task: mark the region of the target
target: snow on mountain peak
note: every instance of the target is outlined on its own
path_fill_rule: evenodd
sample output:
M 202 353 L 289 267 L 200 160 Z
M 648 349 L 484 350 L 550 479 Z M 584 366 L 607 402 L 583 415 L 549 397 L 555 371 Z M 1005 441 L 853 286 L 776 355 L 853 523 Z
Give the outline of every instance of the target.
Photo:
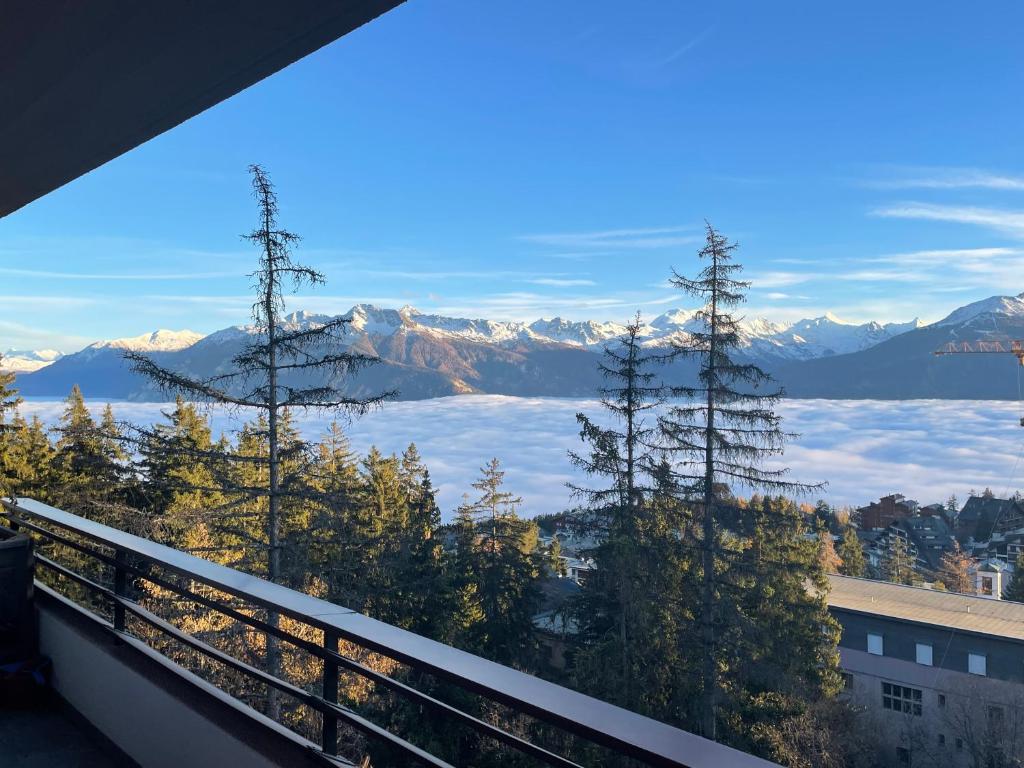
M 103 349 L 107 348 L 137 351 L 177 351 L 190 347 L 205 336 L 189 330 L 174 331 L 163 329 L 159 330 L 137 336 L 97 342 L 90 345 L 86 349 Z
M 961 307 L 934 324 L 938 326 L 961 324 L 968 322 L 981 315 L 990 314 L 1015 315 L 1024 315 L 1024 292 L 1016 296 L 993 296 Z
M 30 373 L 45 367 L 64 356 L 60 351 L 50 349 L 30 350 L 19 350 L 11 348 L 0 354 L 0 370 L 8 372 L 21 373 Z
M 650 325 L 655 328 L 682 327 L 694 319 L 695 311 L 676 308 L 669 310 L 650 321 Z

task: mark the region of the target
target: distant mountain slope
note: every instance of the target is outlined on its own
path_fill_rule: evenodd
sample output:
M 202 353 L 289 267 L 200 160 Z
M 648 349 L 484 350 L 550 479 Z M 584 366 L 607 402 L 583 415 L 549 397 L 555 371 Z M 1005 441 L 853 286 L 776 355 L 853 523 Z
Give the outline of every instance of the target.
M 1010 356 L 934 357 L 933 352 L 948 341 L 1024 338 L 1024 294 L 1017 297 L 994 297 L 957 309 L 940 322 L 923 327 L 916 321 L 903 324 L 848 324 L 831 315 L 784 325 L 757 318 L 742 323 L 740 357 L 759 364 L 776 375 L 790 396 L 838 398 L 1016 398 L 1015 360 Z M 343 346 L 382 360 L 345 385 L 353 395 L 395 389 L 407 400 L 458 394 L 485 393 L 526 396 L 592 396 L 601 382 L 596 366 L 601 349 L 621 336 L 625 329 L 619 323 L 554 319 L 525 323 L 453 318 L 424 314 L 408 306 L 396 311 L 360 304 L 347 313 L 352 325 Z M 125 348 L 149 351 L 159 362 L 198 378 L 229 371 L 231 360 L 254 331 L 248 326 L 235 326 L 205 336 L 189 332 L 164 331 L 92 345 L 36 371 L 18 376 L 18 386 L 26 396 L 63 397 L 76 382 L 91 397 L 160 401 L 164 396 L 129 370 L 121 357 Z M 661 348 L 686 337 L 697 321 L 692 310 L 671 310 L 645 323 L 640 333 L 645 345 Z M 296 328 L 326 322 L 328 316 L 299 312 L 287 317 L 286 326 Z M 684 380 L 692 371 L 692 363 L 678 362 L 667 374 L 671 380 Z
M 22 350 L 10 349 L 0 354 L 0 371 L 20 373 L 30 373 L 41 369 L 51 364 L 62 357 L 62 353 L 53 349 L 30 350 Z
M 935 351 L 952 341 L 1007 341 L 1024 338 L 1024 294 L 1014 297 L 994 297 L 959 308 L 937 323 L 911 330 L 863 350 L 850 354 L 773 366 L 773 372 L 784 386 L 788 395 L 795 397 L 906 399 L 915 398 L 1018 399 L 1018 361 L 1010 354 L 935 356 Z

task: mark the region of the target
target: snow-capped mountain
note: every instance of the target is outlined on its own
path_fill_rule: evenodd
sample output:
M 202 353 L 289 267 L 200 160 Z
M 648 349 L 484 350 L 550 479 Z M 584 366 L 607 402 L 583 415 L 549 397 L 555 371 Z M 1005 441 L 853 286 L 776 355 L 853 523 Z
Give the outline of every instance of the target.
M 204 335 L 188 330 L 174 331 L 161 329 L 156 331 L 136 336 L 96 342 L 88 346 L 86 350 L 113 349 L 146 352 L 168 352 L 186 349 L 202 339 Z
M 979 318 L 983 319 L 990 315 L 1024 315 L 1024 292 L 1016 296 L 995 296 L 972 303 L 959 308 L 934 325 L 941 326 L 960 325 Z
M 1008 341 L 1024 339 L 1024 294 L 1017 296 L 996 296 L 969 304 L 954 311 L 940 321 L 911 329 L 851 354 L 810 359 L 800 363 L 775 366 L 773 372 L 791 396 L 808 397 L 900 399 L 923 398 L 979 399 L 1018 399 L 1018 361 L 1010 354 L 964 355 L 935 355 L 951 342 L 999 341 L 1009 346 Z
M 17 373 L 30 373 L 41 369 L 51 364 L 63 356 L 59 351 L 50 349 L 32 350 L 22 350 L 10 349 L 0 355 L 0 370 Z
M 381 361 L 342 385 L 361 395 L 396 389 L 404 400 L 468 393 L 486 393 L 529 396 L 592 396 L 602 381 L 596 365 L 600 351 L 626 333 L 622 322 L 549 318 L 528 322 L 459 318 L 425 313 L 408 306 L 393 310 L 363 303 L 338 316 L 297 312 L 284 318 L 284 327 L 294 329 L 319 325 L 341 316 L 349 325 L 335 349 L 351 348 Z M 983 390 L 989 398 L 1010 396 L 1000 372 L 1005 359 L 958 361 L 934 357 L 933 352 L 951 340 L 1024 339 L 1024 294 L 1016 297 L 993 297 L 958 309 L 939 323 L 847 323 L 830 314 L 786 324 L 754 317 L 741 321 L 739 359 L 757 364 L 774 374 L 790 395 L 805 397 L 969 397 Z M 186 331 L 161 331 L 132 338 L 96 343 L 34 372 L 19 375 L 18 386 L 26 396 L 64 396 L 75 382 L 91 397 L 154 399 L 165 397 L 131 371 L 121 358 L 125 349 L 149 351 L 165 364 L 191 377 L 206 377 L 228 372 L 232 360 L 259 329 L 241 324 L 204 336 Z M 685 339 L 703 325 L 693 309 L 673 309 L 641 321 L 640 336 L 643 344 L 657 349 Z M 677 360 L 664 374 L 673 381 L 686 380 L 694 373 L 687 362 Z
M 342 317 L 349 319 L 352 332 L 373 337 L 386 337 L 401 332 L 512 347 L 534 344 L 559 344 L 597 351 L 626 334 L 626 324 L 610 321 L 573 321 L 558 317 L 539 319 L 531 323 L 457 318 L 422 313 L 409 305 L 398 310 L 380 308 L 372 305 L 357 305 Z M 829 314 L 821 318 L 802 320 L 790 325 L 775 323 L 763 318 L 751 318 L 741 323 L 741 346 L 754 358 L 806 359 L 858 351 L 919 326 L 919 322 L 881 324 L 873 322 L 858 324 L 847 323 Z M 685 339 L 688 333 L 702 327 L 693 310 L 673 309 L 642 323 L 639 337 L 646 346 L 662 346 Z M 296 313 L 285 319 L 289 324 L 326 323 L 328 316 Z

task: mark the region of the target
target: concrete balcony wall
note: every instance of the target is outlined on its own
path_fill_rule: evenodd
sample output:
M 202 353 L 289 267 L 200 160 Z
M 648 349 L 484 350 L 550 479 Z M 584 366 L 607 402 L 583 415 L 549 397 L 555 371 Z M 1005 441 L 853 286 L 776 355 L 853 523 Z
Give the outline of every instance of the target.
M 314 752 L 315 746 L 179 667 L 141 643 L 130 638 L 120 639 L 67 600 L 41 586 L 36 591 L 40 652 L 53 660 L 53 688 L 79 713 L 141 768 L 274 768 L 337 765 Z

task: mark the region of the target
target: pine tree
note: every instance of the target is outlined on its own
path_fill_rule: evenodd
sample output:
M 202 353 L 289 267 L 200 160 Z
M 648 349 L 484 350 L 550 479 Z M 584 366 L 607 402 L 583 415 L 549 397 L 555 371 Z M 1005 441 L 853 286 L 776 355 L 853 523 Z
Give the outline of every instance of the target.
M 856 529 L 851 525 L 847 525 L 843 529 L 840 545 L 837 552 L 842 561 L 838 571 L 845 576 L 864 577 L 866 569 L 866 564 L 862 547 L 857 535 Z
M 535 661 L 535 641 L 532 620 L 540 605 L 540 593 L 537 581 L 540 570 L 540 557 L 536 550 L 538 535 L 535 525 L 518 517 L 516 510 L 522 499 L 503 489 L 504 475 L 496 458 L 481 469 L 480 479 L 472 485 L 481 494 L 477 501 L 462 510 L 463 519 L 471 516 L 473 538 L 470 570 L 474 579 L 482 618 L 470 628 L 470 643 L 473 650 L 494 661 L 528 669 Z
M 139 532 L 142 519 L 126 504 L 130 471 L 125 453 L 120 443 L 121 435 L 109 405 L 104 410 L 101 424 L 96 423 L 85 403 L 80 388 L 75 385 L 66 401 L 66 406 L 56 430 L 58 436 L 52 462 L 54 486 L 53 497 L 58 506 L 106 524 Z
M 911 585 L 920 580 L 914 569 L 913 560 L 908 550 L 908 545 L 906 539 L 898 534 L 892 533 L 888 538 L 881 564 L 883 578 L 893 583 Z
M 951 493 L 944 506 L 946 515 L 950 521 L 955 520 L 959 510 L 959 503 L 956 495 Z
M 455 542 L 454 551 L 448 558 L 448 588 L 450 592 L 451 617 L 450 628 L 444 641 L 467 649 L 485 617 L 481 602 L 478 581 L 477 534 L 472 505 L 467 495 L 463 495 L 463 502 L 457 510 L 453 525 Z
M 804 713 L 810 705 L 835 695 L 842 687 L 837 665 L 840 626 L 828 611 L 828 558 L 822 557 L 822 542 L 830 538 L 827 532 L 816 541 L 808 536 L 808 519 L 795 503 L 786 498 L 753 497 L 740 514 L 745 543 L 733 567 L 723 573 L 723 638 L 730 646 L 724 679 L 729 693 L 724 713 L 731 743 L 751 751 L 766 752 L 771 733 L 785 727 L 787 721 Z
M 44 502 L 48 500 L 51 489 L 51 476 L 53 457 L 53 449 L 46 430 L 38 416 L 34 416 L 28 422 L 17 412 L 10 424 L 10 429 L 0 435 L 0 459 L 3 465 L 0 475 L 6 475 L 8 482 L 8 492 L 13 495 L 31 498 Z
M 971 572 L 976 564 L 975 560 L 962 550 L 958 542 L 954 541 L 953 549 L 944 553 L 940 561 L 939 575 L 942 582 L 950 592 L 965 594 L 974 594 L 975 588 L 971 576 Z
M 9 373 L 0 368 L 0 496 L 12 497 L 17 493 L 14 475 L 14 469 L 16 446 L 15 439 L 16 427 L 12 422 L 21 401 L 17 391 L 13 386 L 16 377 L 14 373 Z M 2 364 L 2 355 L 0 355 L 0 364 Z
M 600 486 L 570 486 L 583 503 L 568 520 L 572 528 L 601 541 L 591 553 L 597 567 L 583 584 L 573 608 L 581 642 L 576 657 L 576 684 L 594 695 L 638 711 L 650 711 L 659 689 L 637 684 L 653 670 L 662 670 L 666 682 L 670 677 L 665 668 L 673 662 L 674 652 L 664 655 L 666 647 L 653 638 L 666 635 L 666 626 L 651 619 L 659 613 L 658 603 L 672 597 L 672 552 L 681 521 L 678 517 L 664 515 L 679 508 L 654 504 L 657 431 L 644 417 L 664 402 L 665 386 L 657 380 L 654 368 L 664 362 L 664 354 L 647 351 L 640 342 L 641 321 L 638 314 L 621 338 L 605 348 L 599 369 L 603 376 L 601 407 L 613 416 L 612 426 L 601 426 L 584 414 L 577 414 L 581 438 L 589 448 L 586 454 L 570 452 L 570 460 Z M 651 570 L 651 562 L 662 562 L 665 568 Z
M 819 525 L 816 532 L 816 536 L 818 541 L 818 560 L 819 566 L 824 573 L 831 574 L 839 573 L 843 565 L 843 560 L 836 550 L 832 536 L 827 527 L 823 525 Z
M 1024 549 L 1018 555 L 1016 560 L 1014 574 L 1010 583 L 1003 593 L 1003 599 L 1021 603 L 1024 603 Z
M 165 367 L 141 352 L 125 353 L 135 371 L 149 378 L 166 393 L 232 406 L 261 416 L 252 426 L 264 432 L 263 454 L 229 457 L 252 468 L 261 467 L 266 471 L 245 473 L 260 482 L 233 488 L 249 498 L 262 516 L 262 544 L 252 541 L 249 546 L 263 548 L 266 565 L 264 572 L 271 581 L 282 581 L 282 504 L 289 498 L 312 498 L 316 485 L 286 475 L 283 470 L 288 458 L 282 447 L 282 420 L 289 409 L 309 409 L 328 414 L 360 414 L 382 403 L 391 393 L 367 397 L 352 396 L 345 391 L 342 380 L 377 360 L 346 349 L 343 339 L 349 320 L 340 317 L 321 323 L 288 322 L 284 315 L 286 291 L 326 282 L 321 273 L 292 261 L 291 251 L 300 238 L 278 225 L 278 204 L 274 187 L 263 169 L 255 165 L 249 167 L 260 223 L 246 238 L 259 250 L 259 264 L 253 275 L 255 294 L 251 339 L 231 361 L 228 371 L 203 381 Z M 274 676 L 280 672 L 279 642 L 271 636 L 267 643 L 267 671 Z M 278 694 L 272 691 L 267 698 L 267 711 L 273 718 L 279 711 Z M 267 622 L 277 627 L 280 616 L 271 610 Z M 152 431 L 142 433 L 142 441 L 158 438 Z M 292 445 L 293 453 L 304 451 L 306 446 Z
M 698 383 L 675 387 L 672 392 L 685 401 L 672 407 L 661 420 L 662 434 L 674 460 L 673 479 L 680 497 L 692 505 L 698 524 L 688 531 L 688 542 L 700 553 L 696 584 L 700 599 L 696 612 L 700 644 L 699 729 L 705 737 L 716 738 L 724 695 L 723 681 L 742 660 L 728 658 L 736 645 L 721 634 L 731 625 L 725 618 L 742 604 L 744 580 L 729 575 L 736 559 L 729 533 L 737 517 L 736 504 L 727 487 L 733 485 L 777 493 L 808 491 L 815 487 L 789 481 L 785 470 L 764 468 L 764 458 L 782 453 L 785 436 L 773 408 L 783 393 L 771 387 L 771 378 L 757 366 L 738 362 L 733 357 L 741 342 L 739 321 L 729 310 L 743 302 L 748 284 L 737 278 L 742 267 L 731 259 L 736 246 L 707 224 L 706 243 L 698 255 L 707 263 L 693 281 L 673 271 L 672 285 L 705 302 L 694 318 L 704 327 L 690 332 L 688 339 L 674 344 L 674 355 L 698 360 Z M 826 645 L 834 640 L 821 634 L 820 641 Z
M 219 489 L 219 478 L 226 470 L 225 455 L 228 449 L 225 440 L 215 444 L 208 420 L 193 403 L 186 402 L 180 395 L 176 399 L 174 410 L 164 415 L 168 423 L 155 425 L 152 430 L 153 436 L 140 446 L 140 469 L 145 481 L 146 496 L 151 513 L 157 523 L 160 537 L 172 546 L 209 557 L 217 550 L 211 539 L 210 521 L 207 517 L 207 510 L 221 508 L 226 501 Z

